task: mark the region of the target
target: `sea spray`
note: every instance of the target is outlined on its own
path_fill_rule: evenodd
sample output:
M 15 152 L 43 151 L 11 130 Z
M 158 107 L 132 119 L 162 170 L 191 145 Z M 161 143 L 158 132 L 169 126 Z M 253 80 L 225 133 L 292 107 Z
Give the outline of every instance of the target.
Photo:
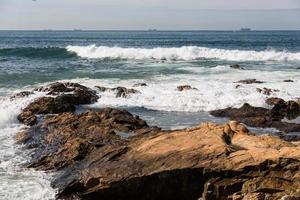
M 177 48 L 174 47 L 172 48 L 161 47 L 148 49 L 146 48 L 132 48 L 112 47 L 102 46 L 91 45 L 87 46 L 67 46 L 66 48 L 69 52 L 73 52 L 81 57 L 95 59 L 102 59 L 106 58 L 115 59 L 135 59 L 139 60 L 146 59 L 169 60 L 183 60 L 187 61 L 191 60 L 212 59 L 216 59 L 234 61 L 300 61 L 300 52 L 294 53 L 285 51 L 281 51 L 269 50 L 261 51 L 233 50 L 228 50 L 224 49 L 210 48 L 194 46 L 185 46 Z

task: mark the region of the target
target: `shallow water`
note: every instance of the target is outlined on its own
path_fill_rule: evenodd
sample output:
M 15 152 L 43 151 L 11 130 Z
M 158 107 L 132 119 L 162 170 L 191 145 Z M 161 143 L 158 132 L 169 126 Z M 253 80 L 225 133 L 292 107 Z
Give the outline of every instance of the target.
M 183 128 L 193 126 L 205 121 L 222 123 L 228 119 L 215 118 L 209 115 L 207 111 L 228 107 L 238 107 L 247 102 L 255 106 L 267 106 L 264 101 L 269 97 L 259 93 L 255 89 L 265 87 L 280 90 L 273 93 L 273 97 L 280 97 L 288 100 L 300 97 L 300 71 L 296 68 L 300 67 L 300 31 L 218 32 L 209 31 L 177 32 L 119 32 L 33 31 L 0 31 L 0 186 L 0 199 L 54 199 L 55 191 L 50 186 L 51 175 L 22 167 L 30 158 L 30 153 L 14 143 L 14 136 L 22 127 L 16 119 L 17 113 L 30 102 L 42 94 L 38 94 L 22 99 L 12 101 L 7 97 L 19 91 L 28 90 L 36 86 L 59 80 L 78 82 L 92 88 L 99 86 L 115 87 L 120 86 L 131 87 L 136 83 L 147 83 L 148 87 L 136 87 L 141 93 L 134 94 L 127 98 L 116 98 L 114 93 L 109 92 L 99 93 L 100 98 L 98 102 L 86 107 L 93 108 L 100 108 L 108 106 L 126 109 L 146 120 L 149 125 L 154 125 L 167 129 Z M 262 84 L 242 85 L 236 89 L 237 80 L 253 78 L 266 82 Z M 180 92 L 175 87 L 187 84 L 198 89 Z M 277 133 L 272 129 L 251 129 L 260 133 Z M 244 70 L 231 69 L 229 65 L 239 63 Z M 288 79 L 294 80 L 294 82 L 283 82 Z

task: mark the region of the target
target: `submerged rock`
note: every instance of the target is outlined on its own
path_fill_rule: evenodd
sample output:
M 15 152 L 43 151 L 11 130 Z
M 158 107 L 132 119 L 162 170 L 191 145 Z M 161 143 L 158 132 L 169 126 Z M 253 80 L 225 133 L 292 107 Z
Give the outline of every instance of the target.
M 137 83 L 132 86 L 133 87 L 144 87 L 149 86 L 145 83 Z
M 259 81 L 255 79 L 244 79 L 246 80 L 241 80 L 233 83 L 235 83 L 250 84 L 256 83 L 257 84 L 265 83 L 263 81 Z
M 16 94 L 15 94 L 9 98 L 12 100 L 14 99 L 27 97 L 35 93 L 31 91 L 23 91 L 21 92 L 20 92 Z
M 84 90 L 90 90 L 90 89 L 80 84 L 71 82 L 54 82 L 56 83 L 52 83 L 46 86 L 39 87 L 33 90 L 35 91 L 44 92 L 49 92 L 46 94 L 51 95 L 57 95 L 61 93 L 65 93 L 72 92 L 79 89 Z
M 189 85 L 179 85 L 181 86 L 177 86 L 177 90 L 180 91 L 193 90 L 197 90 L 197 88 L 194 88 Z
M 231 67 L 229 68 L 236 69 L 244 69 L 238 64 L 234 64 L 229 66 Z
M 279 92 L 279 90 L 277 89 L 272 89 L 264 87 L 265 88 L 260 89 L 262 88 L 256 88 L 257 92 L 261 93 L 265 95 L 269 95 L 268 96 L 275 92 Z
M 121 97 L 126 98 L 130 96 L 132 94 L 140 93 L 140 91 L 134 89 L 130 89 L 123 87 L 119 87 L 111 88 L 99 86 L 94 86 L 98 89 L 97 90 L 101 92 L 112 91 L 116 93 L 116 97 Z

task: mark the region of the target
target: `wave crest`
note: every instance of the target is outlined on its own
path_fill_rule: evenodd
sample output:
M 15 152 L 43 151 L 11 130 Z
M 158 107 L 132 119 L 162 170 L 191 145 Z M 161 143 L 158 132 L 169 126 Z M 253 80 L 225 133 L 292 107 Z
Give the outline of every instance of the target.
M 140 60 L 145 59 L 168 60 L 183 60 L 187 61 L 191 60 L 212 59 L 226 60 L 235 61 L 300 61 L 300 52 L 294 53 L 289 52 L 285 51 L 276 51 L 272 50 L 258 51 L 236 50 L 229 50 L 213 48 L 202 47 L 194 46 L 185 46 L 177 48 L 154 48 L 150 49 L 144 48 L 132 48 L 112 47 L 102 46 L 91 45 L 87 46 L 67 46 L 66 49 L 70 52 L 76 53 L 78 56 L 86 58 L 95 59 L 103 59 L 107 58 L 114 59 L 135 59 Z

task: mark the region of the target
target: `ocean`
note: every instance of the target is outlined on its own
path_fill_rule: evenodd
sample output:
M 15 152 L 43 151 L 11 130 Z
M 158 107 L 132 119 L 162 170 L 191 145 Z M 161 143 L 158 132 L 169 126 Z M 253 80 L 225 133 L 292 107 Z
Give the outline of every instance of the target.
M 247 102 L 252 105 L 266 107 L 265 100 L 267 96 L 256 91 L 257 86 L 280 90 L 271 95 L 288 100 L 300 97 L 300 46 L 300 31 L 251 31 L 247 32 L 233 31 L 73 31 L 0 31 L 0 199 L 37 199 L 54 199 L 56 191 L 50 186 L 51 174 L 24 168 L 30 157 L 30 152 L 15 144 L 14 135 L 24 127 L 16 119 L 17 113 L 41 93 L 21 99 L 12 100 L 8 98 L 13 94 L 55 81 L 70 81 L 77 82 L 92 88 L 96 86 L 104 86 L 111 87 L 122 86 L 130 88 L 137 83 L 145 83 L 149 86 L 137 88 L 140 92 L 127 98 L 117 98 L 110 92 L 100 93 L 101 97 L 98 102 L 86 107 L 95 109 L 108 106 L 126 109 L 146 120 L 149 124 L 168 129 L 184 128 L 208 121 L 221 123 L 227 120 L 212 117 L 207 111 L 229 107 L 238 107 Z M 237 88 L 235 82 L 244 79 L 256 79 L 265 83 L 261 84 L 243 85 Z M 180 85 L 190 85 L 198 89 L 180 92 L 175 89 Z M 239 64 L 243 70 L 229 68 L 234 64 Z M 284 80 L 292 80 L 295 82 L 284 82 Z

